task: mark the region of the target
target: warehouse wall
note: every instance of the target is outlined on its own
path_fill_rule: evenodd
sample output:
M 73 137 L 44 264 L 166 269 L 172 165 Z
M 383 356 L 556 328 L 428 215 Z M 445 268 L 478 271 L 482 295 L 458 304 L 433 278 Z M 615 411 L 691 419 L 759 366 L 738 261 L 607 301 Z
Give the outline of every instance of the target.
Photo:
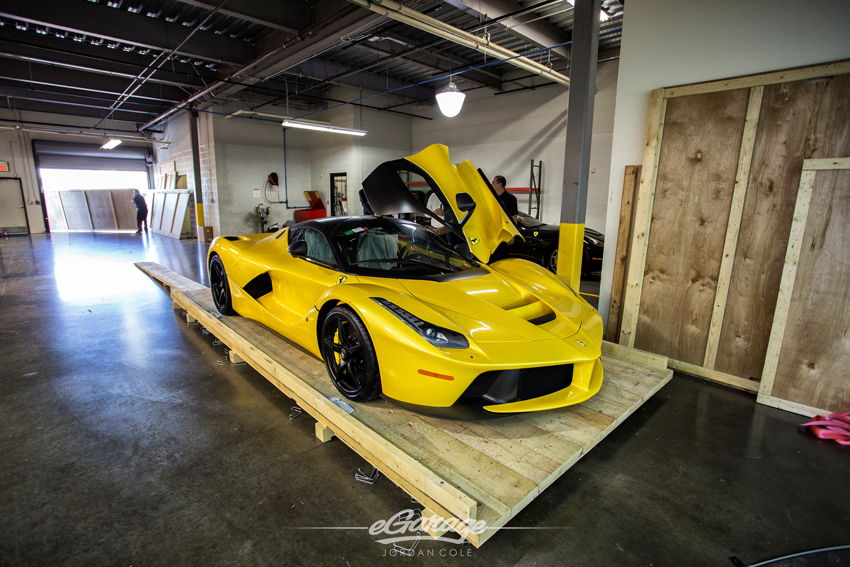
M 286 148 L 284 152 L 284 131 L 279 122 L 240 118 L 226 118 L 220 114 L 216 114 L 211 117 L 215 151 L 216 193 L 221 218 L 220 225 L 221 234 L 246 234 L 259 232 L 259 220 L 254 211 L 255 207 L 262 203 L 270 206 L 271 213 L 267 219 L 269 224 L 282 223 L 293 219 L 293 211 L 280 202 L 286 200 L 286 186 L 291 205 L 307 205 L 302 191 L 309 189 L 311 161 L 309 147 L 309 136 L 307 132 L 288 129 L 286 133 Z M 270 186 L 263 191 L 268 176 L 272 171 L 278 174 L 280 184 L 278 192 Z M 234 110 L 215 107 L 217 113 L 229 113 Z M 260 189 L 260 197 L 254 197 L 254 189 Z M 277 113 L 278 109 L 269 109 L 268 113 Z
M 397 159 L 411 154 L 412 121 L 421 119 L 349 105 L 311 116 L 317 120 L 328 121 L 337 126 L 368 130 L 369 134 L 363 137 L 357 137 L 335 134 L 315 132 L 311 133 L 311 189 L 318 191 L 329 209 L 330 173 L 346 173 L 348 190 L 348 214 L 363 214 L 358 195 L 363 180 L 378 165 L 386 161 Z M 352 100 L 361 97 L 360 91 L 350 88 L 339 88 L 332 91 L 331 98 L 342 100 Z M 390 99 L 384 100 L 377 96 L 364 102 L 372 107 L 390 103 Z
M 454 118 L 444 118 L 435 107 L 428 115 L 434 117 L 433 122 L 415 121 L 413 127 L 413 149 L 418 151 L 433 143 L 448 145 L 454 163 L 469 159 L 490 178 L 500 174 L 506 176 L 509 187 L 528 187 L 531 160 L 543 161 L 541 218 L 546 222 L 559 223 L 563 173 L 568 95 L 567 89 L 554 85 L 518 93 L 495 96 L 488 88 L 468 92 L 461 114 Z M 605 225 L 618 64 L 617 60 L 600 63 L 598 68 L 591 155 L 591 171 L 588 196 L 587 226 L 604 232 Z M 527 211 L 527 196 L 518 195 L 520 210 Z M 465 86 L 461 79 L 457 84 L 462 90 Z M 505 89 L 515 88 L 508 83 Z
M 746 2 L 727 0 L 704 2 L 697 0 L 645 0 L 628 4 L 626 8 L 616 100 L 606 226 L 609 242 L 614 243 L 618 225 L 625 166 L 641 164 L 644 150 L 650 92 L 656 88 L 713 80 L 850 58 L 850 35 L 846 27 L 850 19 L 850 3 L 840 0 L 813 0 L 806 2 L 791 0 L 753 0 Z M 599 306 L 606 321 L 609 308 L 615 250 L 610 244 L 605 249 Z
M 32 133 L 28 132 L 2 129 L 0 133 L 0 161 L 9 162 L 9 173 L 0 173 L 0 178 L 20 178 L 30 232 L 35 235 L 47 232 L 41 201 L 41 197 L 32 152 Z M 7 126 L 10 123 L 0 123 Z

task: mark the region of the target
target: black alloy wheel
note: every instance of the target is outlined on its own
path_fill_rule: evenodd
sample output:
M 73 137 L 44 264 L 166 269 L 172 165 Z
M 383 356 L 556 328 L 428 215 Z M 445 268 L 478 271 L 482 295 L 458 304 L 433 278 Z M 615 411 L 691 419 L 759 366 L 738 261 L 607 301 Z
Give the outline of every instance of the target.
M 236 313 L 232 306 L 232 301 L 225 269 L 221 260 L 218 256 L 214 256 L 210 259 L 209 268 L 210 285 L 213 300 L 219 312 L 225 315 L 235 315 Z
M 329 312 L 322 326 L 321 337 L 321 349 L 328 373 L 337 390 L 349 400 L 366 401 L 376 398 L 380 392 L 380 378 L 376 354 L 367 330 L 361 320 L 350 308 L 343 306 L 336 306 Z

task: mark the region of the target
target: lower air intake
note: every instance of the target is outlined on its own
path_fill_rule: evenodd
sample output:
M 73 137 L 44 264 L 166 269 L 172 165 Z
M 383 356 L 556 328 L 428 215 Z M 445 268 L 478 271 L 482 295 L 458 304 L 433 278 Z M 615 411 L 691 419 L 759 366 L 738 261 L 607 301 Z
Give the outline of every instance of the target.
M 527 400 L 547 395 L 566 388 L 571 384 L 574 365 L 570 364 L 556 366 L 532 368 L 521 371 L 519 379 L 517 394 L 519 399 L 523 400 Z

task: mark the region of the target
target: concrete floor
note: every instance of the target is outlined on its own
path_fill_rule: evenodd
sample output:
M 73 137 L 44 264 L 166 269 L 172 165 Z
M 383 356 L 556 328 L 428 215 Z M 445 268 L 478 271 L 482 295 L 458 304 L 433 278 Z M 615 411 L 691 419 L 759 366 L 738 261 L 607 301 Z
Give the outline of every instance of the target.
M 850 449 L 817 439 L 798 427 L 800 416 L 755 404 L 754 397 L 679 375 L 529 506 L 481 549 L 423 540 L 414 558 L 395 557 L 363 528 L 412 506 L 409 497 L 385 478 L 371 486 L 355 481 L 354 473 L 369 466 L 337 439 L 323 445 L 315 437 L 311 417 L 288 418 L 293 403 L 249 367 L 218 363 L 224 350 L 175 312 L 166 293 L 131 263 L 150 260 L 204 282 L 204 244 L 131 234 L 58 234 L 0 240 L 0 565 L 331 565 L 354 567 L 381 564 L 647 566 L 724 566 L 731 555 L 748 564 L 800 551 L 850 543 Z M 850 559 L 847 553 L 805 561 L 785 561 L 774 565 L 822 565 Z

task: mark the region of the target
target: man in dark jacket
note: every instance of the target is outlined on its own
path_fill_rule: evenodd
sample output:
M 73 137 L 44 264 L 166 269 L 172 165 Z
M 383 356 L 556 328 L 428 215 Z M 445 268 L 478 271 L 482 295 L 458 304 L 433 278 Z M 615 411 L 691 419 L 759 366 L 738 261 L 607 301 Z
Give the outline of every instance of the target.
M 148 232 L 148 222 L 147 220 L 148 210 L 146 202 L 138 189 L 134 189 L 134 194 L 133 201 L 137 208 L 137 225 L 138 227 L 137 234 L 142 233 L 142 225 L 145 225 L 144 231 Z

